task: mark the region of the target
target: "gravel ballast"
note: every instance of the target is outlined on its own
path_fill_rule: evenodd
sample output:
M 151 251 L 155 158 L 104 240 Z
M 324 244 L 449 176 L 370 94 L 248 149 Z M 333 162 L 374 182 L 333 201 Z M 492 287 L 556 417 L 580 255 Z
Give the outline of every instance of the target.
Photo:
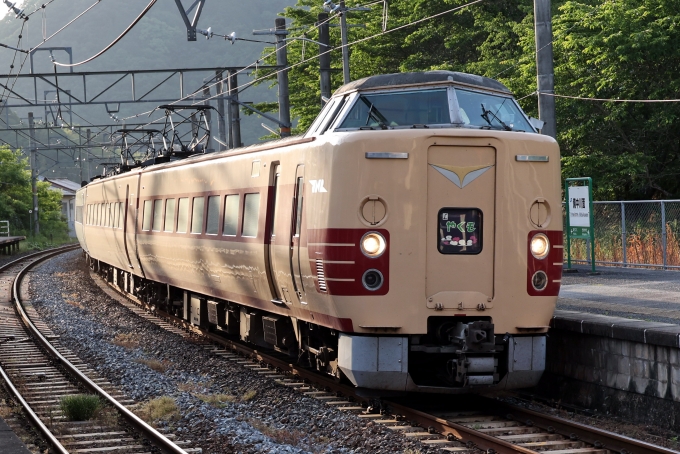
M 126 394 L 140 403 L 166 396 L 177 406 L 177 413 L 156 421 L 157 426 L 170 428 L 180 439 L 192 441 L 192 446 L 203 448 L 204 453 L 436 453 L 444 451 L 423 444 L 388 429 L 335 409 L 318 400 L 279 385 L 272 380 L 225 359 L 210 356 L 198 343 L 169 332 L 136 315 L 103 292 L 92 280 L 81 251 L 61 255 L 40 266 L 31 274 L 30 289 L 34 306 L 43 319 L 61 339 L 62 343 L 114 384 L 119 385 Z M 147 415 L 152 410 L 139 404 L 138 415 Z

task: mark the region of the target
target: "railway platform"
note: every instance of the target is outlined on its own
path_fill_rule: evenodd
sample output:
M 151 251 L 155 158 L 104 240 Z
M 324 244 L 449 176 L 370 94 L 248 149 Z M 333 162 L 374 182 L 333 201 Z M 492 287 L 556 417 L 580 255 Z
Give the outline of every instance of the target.
M 8 237 L 0 237 L 0 254 L 5 255 L 9 254 L 13 254 L 14 252 L 18 251 L 20 242 L 25 240 L 27 238 L 24 236 L 12 236 Z
M 589 266 L 574 266 L 580 272 L 563 274 L 561 288 L 557 305 L 558 310 L 574 311 L 629 318 L 634 318 L 646 321 L 680 324 L 680 271 L 666 271 L 636 268 L 598 267 L 598 275 L 589 275 Z
M 31 454 L 31 452 L 6 423 L 1 417 L 0 420 L 0 451 L 4 454 Z

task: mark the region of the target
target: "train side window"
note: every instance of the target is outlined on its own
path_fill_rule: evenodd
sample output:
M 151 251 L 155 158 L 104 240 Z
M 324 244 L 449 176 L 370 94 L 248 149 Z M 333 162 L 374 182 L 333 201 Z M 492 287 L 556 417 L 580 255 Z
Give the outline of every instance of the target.
M 90 223 L 91 205 L 88 204 L 86 208 L 86 224 L 90 225 Z
M 176 232 L 179 233 L 187 233 L 189 212 L 189 198 L 181 198 L 179 199 L 177 227 Z
M 154 201 L 154 208 L 153 217 L 152 230 L 155 231 L 160 232 L 162 227 L 163 219 L 162 215 L 163 205 L 163 199 L 159 199 Z
M 105 217 L 106 221 L 105 225 L 106 227 L 110 227 L 111 225 L 111 203 L 107 203 L 106 206 L 106 212 Z
M 149 231 L 151 227 L 152 209 L 152 200 L 145 200 L 143 208 L 143 220 L 142 231 Z
M 124 211 L 125 203 L 121 202 L 119 202 L 119 207 L 118 228 L 122 228 L 124 223 Z
M 239 201 L 240 197 L 238 193 L 233 195 L 227 195 L 225 198 L 225 205 L 224 218 L 223 235 L 228 236 L 236 236 L 237 234 L 239 207 Z
M 118 214 L 117 207 L 117 203 L 115 203 L 117 202 L 111 203 L 110 209 L 111 213 L 111 221 L 110 225 L 112 228 L 116 228 L 117 224 L 117 212 Z
M 168 199 L 164 202 L 166 203 L 165 211 L 164 232 L 173 232 L 173 227 L 175 215 L 175 199 Z
M 114 227 L 115 225 L 115 213 L 114 211 L 115 203 L 109 203 L 108 206 L 108 217 L 109 215 L 108 227 Z
M 339 99 L 340 98 L 333 98 L 326 104 L 312 125 L 309 129 L 309 134 L 314 134 L 328 116 L 330 112 L 332 112 Z
M 102 205 L 101 203 L 100 203 L 98 204 L 97 205 L 97 215 L 96 224 L 97 226 L 101 226 Z
M 260 193 L 251 193 L 249 194 L 245 194 L 244 207 L 243 221 L 242 236 L 247 237 L 257 237 L 258 231 L 259 212 L 260 200 Z
M 319 134 L 325 134 L 329 129 L 335 122 L 338 116 L 347 102 L 348 96 L 345 96 L 334 108 L 334 109 L 328 120 Z
M 192 221 L 191 226 L 191 234 L 198 234 L 202 233 L 203 225 L 203 217 L 204 213 L 205 203 L 204 197 L 194 197 L 193 200 Z
M 219 227 L 219 218 L 220 196 L 210 196 L 208 199 L 208 210 L 207 217 L 206 234 L 213 235 L 217 235 Z

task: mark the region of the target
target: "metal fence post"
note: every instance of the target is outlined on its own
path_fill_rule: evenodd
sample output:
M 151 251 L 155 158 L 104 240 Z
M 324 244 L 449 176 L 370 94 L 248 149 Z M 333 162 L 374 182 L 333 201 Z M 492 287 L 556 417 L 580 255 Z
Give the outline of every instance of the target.
M 626 229 L 625 214 L 625 204 L 622 200 L 621 205 L 621 217 L 622 235 L 621 233 L 622 241 L 622 249 L 623 265 L 625 268 L 627 261 L 627 250 L 626 246 L 627 244 Z
M 665 202 L 661 200 L 661 231 L 662 245 L 663 265 L 663 269 L 666 270 L 667 268 L 667 244 L 666 225 L 666 221 Z

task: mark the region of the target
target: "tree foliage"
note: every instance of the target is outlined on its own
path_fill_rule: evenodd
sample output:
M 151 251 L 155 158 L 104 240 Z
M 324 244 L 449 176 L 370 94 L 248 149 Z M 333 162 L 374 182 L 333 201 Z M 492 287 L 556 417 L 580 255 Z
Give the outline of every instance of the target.
M 465 5 L 463 0 L 390 0 L 388 29 L 395 32 L 382 34 L 382 8 L 379 3 L 368 13 L 349 13 L 348 22 L 365 24 L 365 28 L 350 28 L 351 53 L 350 59 L 352 80 L 381 73 L 443 69 L 479 74 L 500 80 L 516 93 L 526 113 L 538 117 L 536 97 L 536 78 L 533 0 L 489 0 L 413 24 L 423 19 Z M 584 98 L 621 99 L 680 99 L 680 78 L 675 74 L 680 60 L 680 11 L 671 0 L 640 0 L 566 1 L 553 1 L 555 88 L 556 94 Z M 621 103 L 562 98 L 556 98 L 558 138 L 561 147 L 564 177 L 593 176 L 597 199 L 667 198 L 680 196 L 679 172 L 680 108 L 679 103 Z M 311 124 L 320 107 L 319 68 L 316 58 L 300 65 L 303 45 L 298 41 L 289 45 L 290 81 L 292 114 L 298 119 L 297 132 L 302 132 Z M 296 5 L 285 10 L 283 15 L 291 20 L 292 36 L 300 36 L 305 29 L 309 38 L 318 39 L 318 32 L 313 26 L 322 7 L 321 0 L 298 0 Z M 342 84 L 339 28 L 333 26 L 331 33 L 334 89 Z M 305 59 L 319 51 L 306 43 Z M 347 1 L 348 6 L 356 6 L 365 2 Z M 265 61 L 272 64 L 275 57 L 271 54 Z
M 18 151 L 14 151 L 6 147 L 0 147 L 0 220 L 6 220 L 10 222 L 10 230 L 12 234 L 29 234 L 30 224 L 29 210 L 32 210 L 33 200 L 30 173 L 27 169 L 28 159 L 22 156 Z M 42 237 L 54 239 L 62 239 L 67 235 L 68 227 L 61 210 L 62 204 L 62 192 L 50 189 L 51 185 L 43 180 L 37 183 L 40 228 Z

